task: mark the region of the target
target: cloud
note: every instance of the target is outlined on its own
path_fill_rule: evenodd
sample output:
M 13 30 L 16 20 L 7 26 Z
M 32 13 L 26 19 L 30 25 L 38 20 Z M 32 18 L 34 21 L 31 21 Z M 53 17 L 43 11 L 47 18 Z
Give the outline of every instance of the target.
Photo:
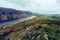
M 15 4 L 10 2 L 4 1 L 6 0 L 1 0 L 0 5 L 0 7 L 12 8 L 17 9 L 21 9 L 22 11 L 22 7 L 17 4 Z
M 12 8 L 20 10 L 23 10 L 30 11 L 38 13 L 46 12 L 50 12 L 53 13 L 51 11 L 58 13 L 60 9 L 60 4 L 58 2 L 60 1 L 58 0 L 59 1 L 55 0 L 2 0 L 0 3 L 0 7 L 5 7 Z

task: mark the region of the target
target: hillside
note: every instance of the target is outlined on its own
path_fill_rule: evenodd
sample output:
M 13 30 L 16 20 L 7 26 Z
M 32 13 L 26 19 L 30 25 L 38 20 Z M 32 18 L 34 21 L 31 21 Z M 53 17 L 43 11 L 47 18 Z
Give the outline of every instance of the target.
M 32 15 L 32 13 L 28 11 L 22 11 L 9 8 L 4 8 L 0 7 L 0 21 L 3 21 L 16 19 L 20 18 L 27 17 Z
M 0 28 L 0 40 L 60 40 L 60 21 L 59 20 L 55 20 L 45 19 L 41 17 L 34 17 L 36 18 L 26 21 L 16 24 L 12 25 L 7 25 Z

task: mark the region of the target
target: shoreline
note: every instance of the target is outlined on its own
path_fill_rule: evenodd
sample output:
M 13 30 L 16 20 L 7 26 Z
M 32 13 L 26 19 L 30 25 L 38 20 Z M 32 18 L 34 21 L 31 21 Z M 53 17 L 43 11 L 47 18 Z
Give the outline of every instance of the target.
M 0 27 L 3 26 L 13 24 L 17 24 L 17 23 L 29 20 L 35 18 L 37 16 L 31 16 L 29 17 L 20 19 L 9 21 L 4 22 L 0 23 Z

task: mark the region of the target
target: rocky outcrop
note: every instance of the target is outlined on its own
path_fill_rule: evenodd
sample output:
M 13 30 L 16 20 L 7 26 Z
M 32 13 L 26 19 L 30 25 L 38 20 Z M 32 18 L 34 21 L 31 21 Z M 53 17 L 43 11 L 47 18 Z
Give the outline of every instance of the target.
M 31 12 L 27 11 L 23 11 L 12 9 L 8 8 L 4 8 L 0 7 L 0 21 L 10 20 L 15 19 L 26 17 L 33 15 L 32 14 Z

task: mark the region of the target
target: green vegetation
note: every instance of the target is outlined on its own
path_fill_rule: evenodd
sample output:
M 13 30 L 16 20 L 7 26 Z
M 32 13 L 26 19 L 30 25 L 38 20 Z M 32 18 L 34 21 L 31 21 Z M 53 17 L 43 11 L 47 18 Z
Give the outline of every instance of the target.
M 50 20 L 48 16 L 43 16 L 45 17 L 37 17 L 33 19 L 26 21 L 13 25 L 4 26 L 0 31 L 0 39 L 2 37 L 8 37 L 8 39 L 13 40 L 60 40 L 60 24 L 59 26 L 60 22 L 59 19 L 55 18 L 54 20 Z M 46 18 L 47 18 L 47 19 L 46 20 Z M 51 17 L 51 19 L 52 19 L 52 18 Z M 56 19 L 57 19 L 57 20 L 56 21 Z M 5 33 L 5 34 L 4 35 L 4 33 Z M 6 35 L 7 35 L 8 36 L 6 36 Z M 5 40 L 5 39 L 4 38 L 4 40 Z

